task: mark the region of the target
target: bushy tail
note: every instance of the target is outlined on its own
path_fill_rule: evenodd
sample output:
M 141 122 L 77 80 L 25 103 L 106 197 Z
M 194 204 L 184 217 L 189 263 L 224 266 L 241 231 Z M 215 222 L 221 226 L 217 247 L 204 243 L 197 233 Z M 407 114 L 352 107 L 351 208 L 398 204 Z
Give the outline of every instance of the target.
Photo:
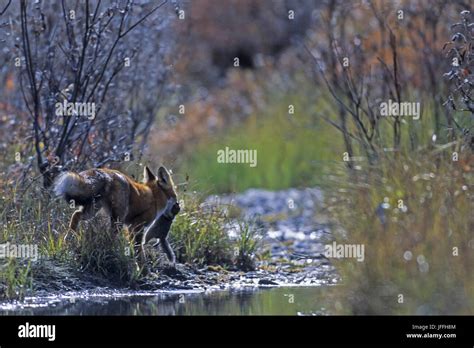
M 71 172 L 65 172 L 58 177 L 54 185 L 54 192 L 57 196 L 61 196 L 68 201 L 72 199 L 76 201 L 77 204 L 81 205 L 89 203 L 95 197 L 99 194 L 104 185 L 96 180 Z

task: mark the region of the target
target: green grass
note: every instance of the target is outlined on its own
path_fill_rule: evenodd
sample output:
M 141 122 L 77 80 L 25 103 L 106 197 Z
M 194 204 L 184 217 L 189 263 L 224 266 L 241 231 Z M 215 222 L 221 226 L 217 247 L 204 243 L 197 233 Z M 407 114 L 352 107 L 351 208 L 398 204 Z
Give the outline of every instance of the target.
M 23 262 L 14 258 L 9 258 L 4 260 L 4 262 L 0 263 L 0 298 L 5 298 L 9 299 L 18 298 L 22 298 L 33 288 L 31 270 L 31 262 Z
M 182 211 L 175 219 L 171 227 L 170 238 L 175 251 L 178 262 L 195 264 L 199 265 L 208 264 L 216 264 L 220 262 L 227 264 L 231 264 L 231 243 L 223 227 L 226 221 L 226 217 L 223 212 L 212 207 L 205 208 L 201 207 L 199 200 L 193 197 L 180 197 L 184 203 Z
M 274 190 L 298 186 L 309 186 L 320 185 L 324 166 L 342 153 L 341 141 L 336 131 L 324 121 L 313 116 L 320 111 L 317 105 L 311 104 L 311 100 L 298 94 L 294 94 L 277 98 L 269 106 L 253 115 L 241 125 L 220 136 L 204 139 L 196 147 L 195 151 L 182 161 L 180 172 L 188 173 L 192 184 L 201 191 L 210 192 L 230 192 L 241 191 L 253 187 L 265 188 Z M 252 167 L 243 163 L 217 163 L 217 151 L 227 147 L 234 149 L 244 149 L 257 150 L 257 167 Z M 295 113 L 290 115 L 287 108 L 290 104 L 295 106 Z
M 262 238 L 261 232 L 253 225 L 246 222 L 239 222 L 238 225 L 239 234 L 238 234 L 234 248 L 235 263 L 237 266 L 237 268 L 245 271 L 254 270 L 255 268 L 255 259 L 260 246 L 260 242 Z
M 95 274 L 119 284 L 128 285 L 133 285 L 135 281 L 139 279 L 140 271 L 139 266 L 135 260 L 135 256 L 133 241 L 127 238 L 125 233 L 117 235 L 115 232 L 110 230 L 110 224 L 99 220 L 91 223 L 80 229 L 80 231 L 72 237 L 71 246 L 76 263 L 82 272 L 86 272 L 90 274 Z
M 255 269 L 254 259 L 259 245 L 260 235 L 251 223 L 239 222 L 236 227 L 236 237 L 232 238 L 226 231 L 231 221 L 229 207 L 219 206 L 212 206 L 205 204 L 195 195 L 185 195 L 181 197 L 183 201 L 182 211 L 175 219 L 171 227 L 170 240 L 174 248 L 178 262 L 194 264 L 199 266 L 208 265 L 216 265 L 247 270 Z

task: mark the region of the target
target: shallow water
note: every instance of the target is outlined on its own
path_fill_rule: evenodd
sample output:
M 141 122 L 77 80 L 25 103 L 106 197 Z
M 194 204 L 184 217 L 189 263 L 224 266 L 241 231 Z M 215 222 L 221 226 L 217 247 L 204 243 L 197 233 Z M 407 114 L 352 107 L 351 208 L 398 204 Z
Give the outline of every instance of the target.
M 185 291 L 161 292 L 127 292 L 107 291 L 91 293 L 87 292 L 73 292 L 58 296 L 30 297 L 21 302 L 0 303 L 0 315 L 297 315 L 326 314 L 323 302 L 324 294 L 331 287 L 323 286 L 317 287 L 286 287 L 259 289 L 245 289 L 207 292 Z

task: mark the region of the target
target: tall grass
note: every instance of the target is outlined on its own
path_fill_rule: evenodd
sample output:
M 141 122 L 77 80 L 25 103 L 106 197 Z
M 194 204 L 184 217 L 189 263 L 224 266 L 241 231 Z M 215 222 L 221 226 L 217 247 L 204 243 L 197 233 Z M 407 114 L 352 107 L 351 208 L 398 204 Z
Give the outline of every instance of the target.
M 244 270 L 252 270 L 256 267 L 254 261 L 259 245 L 260 236 L 252 223 L 244 222 L 234 223 L 230 216 L 230 207 L 224 206 L 215 206 L 207 204 L 194 195 L 183 195 L 184 206 L 183 212 L 176 217 L 171 228 L 170 238 L 179 262 L 192 264 L 200 266 L 207 265 L 216 265 Z M 233 236 L 227 232 L 231 229 L 235 230 Z
M 32 288 L 31 262 L 23 262 L 14 258 L 10 258 L 0 264 L 0 298 L 23 298 Z
M 99 220 L 83 228 L 75 235 L 71 243 L 75 258 L 75 262 L 79 267 L 81 271 L 101 276 L 116 283 L 124 285 L 133 285 L 135 281 L 139 279 L 141 271 L 135 259 L 135 252 L 133 240 L 131 238 L 127 238 L 126 233 L 117 234 L 116 231 L 111 231 L 109 223 Z
M 67 221 L 63 213 L 58 213 L 61 209 L 57 201 L 50 200 L 39 191 L 31 190 L 26 194 L 19 194 L 14 186 L 7 186 L 11 189 L 3 189 L 0 204 L 1 229 L 0 238 L 0 244 L 20 245 L 24 244 L 37 245 L 38 259 L 26 259 L 11 257 L 0 259 L 0 298 L 21 298 L 29 291 L 34 290 L 34 275 L 36 267 L 41 263 L 41 258 L 46 258 L 65 261 L 68 257 L 67 245 L 64 241 L 64 237 L 67 230 Z
M 178 262 L 197 264 L 197 265 L 222 263 L 227 264 L 231 264 L 231 243 L 224 227 L 226 220 L 225 214 L 221 211 L 213 207 L 203 208 L 200 201 L 194 197 L 186 196 L 182 198 L 184 203 L 183 212 L 176 217 L 171 227 L 170 239 L 175 249 Z
M 231 192 L 240 191 L 253 187 L 265 188 L 274 190 L 297 186 L 312 186 L 321 184 L 322 170 L 327 161 L 332 161 L 337 153 L 341 153 L 341 142 L 335 131 L 325 122 L 314 116 L 320 111 L 319 105 L 313 105 L 308 97 L 301 93 L 274 97 L 270 105 L 247 119 L 242 125 L 214 138 L 203 139 L 196 147 L 195 151 L 184 160 L 181 171 L 189 173 L 191 181 L 201 190 L 209 192 Z M 257 167 L 252 167 L 244 163 L 217 163 L 217 151 L 227 147 L 234 150 L 243 149 L 257 150 Z M 294 114 L 289 114 L 289 105 L 294 106 Z
M 335 259 L 334 263 L 342 276 L 342 285 L 338 288 L 335 312 L 346 314 L 474 314 L 474 241 L 473 237 L 474 225 L 472 187 L 473 182 L 472 167 L 472 156 L 469 152 L 461 153 L 458 161 L 453 161 L 451 154 L 426 147 L 414 152 L 405 152 L 397 156 L 383 155 L 374 167 L 360 162 L 358 170 L 350 176 L 344 168 L 334 169 L 331 175 L 333 185 L 326 201 L 329 213 L 339 228 L 334 228 L 336 242 L 343 244 L 361 244 L 365 246 L 365 262 L 358 262 L 352 259 Z

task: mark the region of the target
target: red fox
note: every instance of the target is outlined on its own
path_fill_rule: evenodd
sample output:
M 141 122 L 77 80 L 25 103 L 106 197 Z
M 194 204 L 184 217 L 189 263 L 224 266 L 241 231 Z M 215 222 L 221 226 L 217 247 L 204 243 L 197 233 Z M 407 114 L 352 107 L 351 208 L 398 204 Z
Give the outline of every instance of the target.
M 174 217 L 180 210 L 174 184 L 170 174 L 166 168 L 161 165 L 156 177 L 148 167 L 144 167 L 144 176 L 143 183 L 137 182 L 128 176 L 117 170 L 107 169 L 90 169 L 79 173 L 67 172 L 60 175 L 56 181 L 54 187 L 55 194 L 64 197 L 69 203 L 72 199 L 78 208 L 71 217 L 69 227 L 75 232 L 81 219 L 91 219 L 102 208 L 110 217 L 111 223 L 118 231 L 122 230 L 123 225 L 127 226 L 136 243 L 140 243 L 143 228 L 159 217 L 165 209 L 166 215 Z M 163 247 L 170 249 L 169 245 L 166 240 L 167 234 L 160 233 L 160 241 Z M 167 256 L 174 263 L 174 254 L 165 248 Z

